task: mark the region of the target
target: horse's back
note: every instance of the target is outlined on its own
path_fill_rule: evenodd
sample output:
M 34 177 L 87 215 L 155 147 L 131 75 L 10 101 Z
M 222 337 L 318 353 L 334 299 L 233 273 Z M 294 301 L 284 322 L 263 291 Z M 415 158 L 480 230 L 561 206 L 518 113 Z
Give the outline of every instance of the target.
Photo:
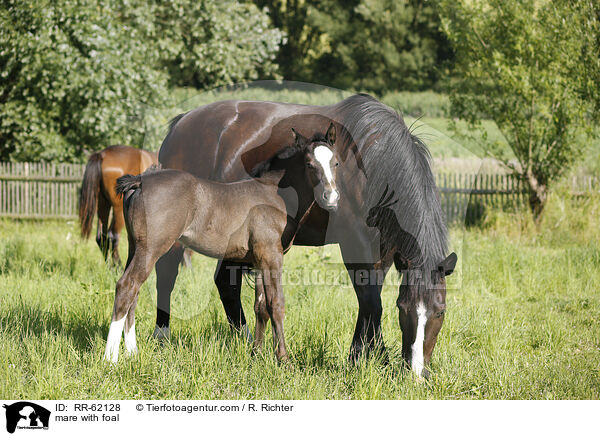
M 293 143 L 292 127 L 301 132 L 304 126 L 311 131 L 313 127 L 310 121 L 319 118 L 319 125 L 329 126 L 323 114 L 328 111 L 328 106 L 312 106 L 273 102 L 228 100 L 214 103 L 200 107 L 180 116 L 170 130 L 163 143 L 159 152 L 159 161 L 164 168 L 177 168 L 191 173 L 201 178 L 229 182 L 247 178 L 250 171 L 256 164 L 270 158 L 282 148 Z M 301 122 L 296 117 L 304 117 Z

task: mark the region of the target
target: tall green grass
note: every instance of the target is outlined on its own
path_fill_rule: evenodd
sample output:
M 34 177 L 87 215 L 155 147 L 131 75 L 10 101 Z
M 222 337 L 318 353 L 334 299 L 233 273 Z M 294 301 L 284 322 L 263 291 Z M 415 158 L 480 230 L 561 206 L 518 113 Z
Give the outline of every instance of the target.
M 371 359 L 354 366 L 346 361 L 357 312 L 355 295 L 349 284 L 308 286 L 290 283 L 286 287 L 286 334 L 291 356 L 290 365 L 278 366 L 269 345 L 261 355 L 251 357 L 249 345 L 229 330 L 212 278 L 213 260 L 197 255 L 193 257 L 193 269 L 181 271 L 173 297 L 172 340 L 162 346 L 149 338 L 155 319 L 155 277 L 154 272 L 142 289 L 136 316 L 139 356 L 127 357 L 123 354 L 115 367 L 101 361 L 109 325 L 118 272 L 105 266 L 93 241 L 80 242 L 74 222 L 50 222 L 0 221 L 0 398 L 182 398 L 224 399 L 247 398 L 292 399 L 481 399 L 599 399 L 600 391 L 600 226 L 597 219 L 600 202 L 595 198 L 579 204 L 559 196 L 552 196 L 541 228 L 536 230 L 525 215 L 513 213 L 489 213 L 481 227 L 451 230 L 452 242 L 460 257 L 457 273 L 449 277 L 448 312 L 433 356 L 431 381 L 421 384 L 401 366 L 401 338 L 395 305 L 398 289 L 397 274 L 390 272 L 383 290 L 383 332 L 390 355 L 389 366 Z M 314 270 L 344 273 L 336 245 L 324 249 L 294 247 L 285 259 L 285 270 L 309 274 Z M 242 295 L 249 322 L 253 325 L 253 291 L 245 284 Z

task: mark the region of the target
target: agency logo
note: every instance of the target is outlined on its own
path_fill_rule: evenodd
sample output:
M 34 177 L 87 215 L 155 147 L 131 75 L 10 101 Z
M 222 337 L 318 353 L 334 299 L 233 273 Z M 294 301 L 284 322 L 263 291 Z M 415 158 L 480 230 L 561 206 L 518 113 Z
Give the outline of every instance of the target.
M 50 411 L 34 403 L 22 401 L 23 402 L 17 402 L 10 405 L 2 405 L 6 410 L 6 428 L 9 433 L 14 433 L 16 429 L 48 429 L 50 416 Z

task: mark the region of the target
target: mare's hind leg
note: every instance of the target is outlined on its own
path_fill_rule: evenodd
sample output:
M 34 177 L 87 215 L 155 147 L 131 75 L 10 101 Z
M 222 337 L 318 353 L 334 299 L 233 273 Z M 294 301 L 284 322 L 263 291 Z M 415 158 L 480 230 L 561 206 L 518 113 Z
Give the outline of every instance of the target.
M 123 206 L 121 201 L 115 204 L 113 211 L 113 215 L 110 227 L 108 233 L 108 237 L 110 241 L 111 245 L 112 257 L 112 263 L 116 266 L 120 266 L 121 262 L 118 249 L 119 245 L 120 234 L 124 226 Z
M 128 351 L 133 351 L 132 346 L 136 343 L 130 338 L 135 337 L 134 320 L 135 305 L 137 301 L 140 287 L 147 278 L 151 271 L 155 260 L 144 248 L 137 247 L 134 255 L 124 273 L 117 283 L 111 326 L 110 326 L 104 358 L 115 363 L 118 361 L 119 348 L 122 334 L 127 320 L 126 341 L 129 337 Z
M 98 221 L 96 241 L 106 261 L 110 243 L 109 238 L 107 233 L 109 224 L 109 217 L 111 206 L 109 202 L 101 191 L 98 196 L 98 202 L 97 211 Z
M 248 328 L 241 301 L 242 273 L 242 264 L 223 260 L 218 264 L 215 274 L 214 280 L 219 292 L 220 298 L 224 307 L 228 321 L 231 327 L 240 332 L 245 336 L 248 342 L 252 342 L 252 336 Z
M 265 329 L 269 319 L 269 313 L 267 309 L 266 300 L 262 275 L 259 271 L 256 275 L 255 292 L 255 300 L 254 307 L 256 318 L 255 335 L 253 347 L 253 352 L 258 352 L 262 349 L 264 338 Z

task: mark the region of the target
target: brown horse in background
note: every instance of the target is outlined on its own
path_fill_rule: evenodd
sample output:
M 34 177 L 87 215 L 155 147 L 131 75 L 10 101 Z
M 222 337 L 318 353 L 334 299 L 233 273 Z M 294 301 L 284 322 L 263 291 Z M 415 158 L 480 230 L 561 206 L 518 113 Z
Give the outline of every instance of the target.
M 123 207 L 122 197 L 117 195 L 115 188 L 117 179 L 126 174 L 138 175 L 142 173 L 151 166 L 158 164 L 158 157 L 157 153 L 121 145 L 113 145 L 91 155 L 86 166 L 80 193 L 79 208 L 79 216 L 81 227 L 81 234 L 84 239 L 89 238 L 95 213 L 98 217 L 98 222 L 96 240 L 106 260 L 110 248 L 113 264 L 120 265 L 120 260 L 118 252 L 119 236 L 124 226 Z M 111 208 L 113 209 L 112 218 L 109 227 L 109 219 Z

